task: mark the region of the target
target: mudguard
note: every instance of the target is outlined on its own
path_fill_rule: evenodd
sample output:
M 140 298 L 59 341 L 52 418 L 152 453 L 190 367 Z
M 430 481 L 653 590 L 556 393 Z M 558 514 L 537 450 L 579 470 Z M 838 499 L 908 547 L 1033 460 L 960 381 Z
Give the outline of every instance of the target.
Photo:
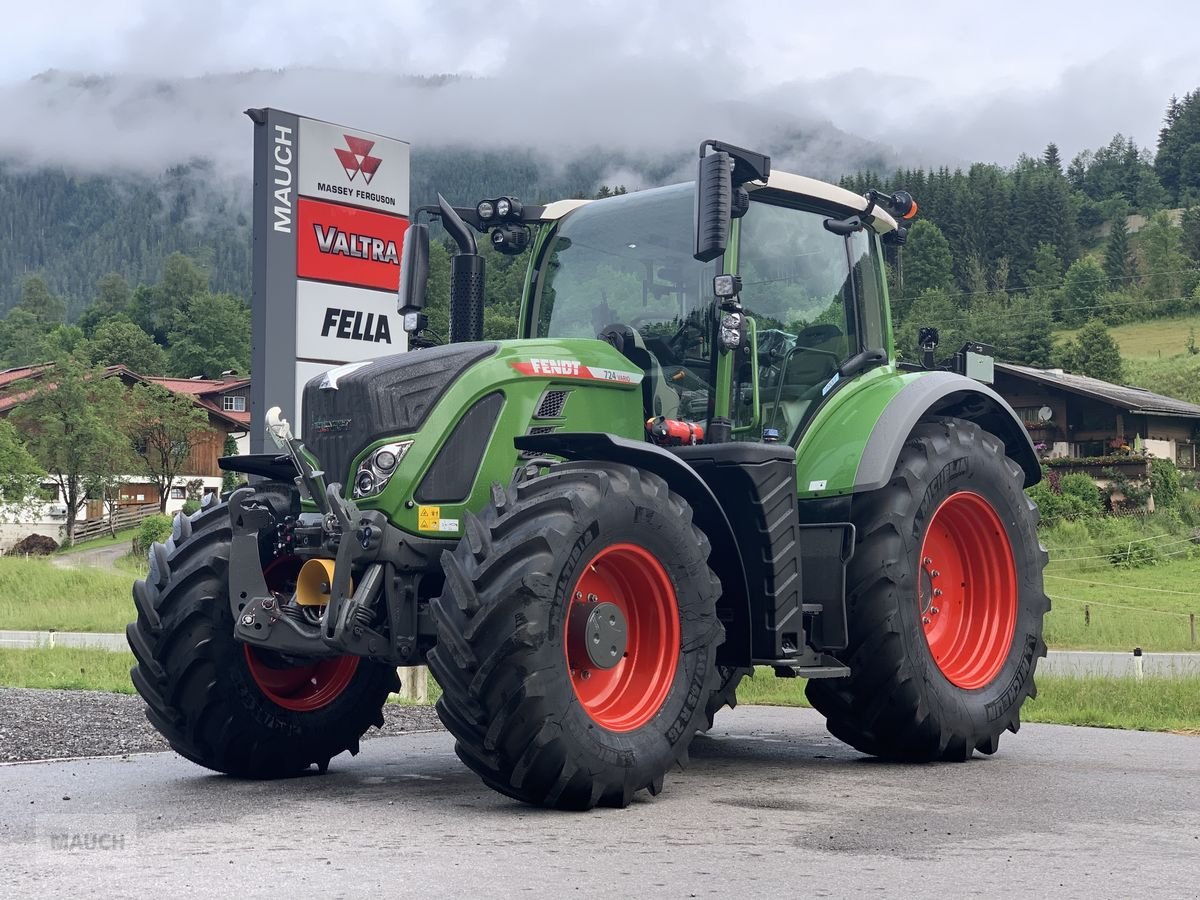
M 717 650 L 717 662 L 722 665 L 749 666 L 752 658 L 749 595 L 741 552 L 730 522 L 712 491 L 691 466 L 669 451 L 649 443 L 622 438 L 606 433 L 577 432 L 518 436 L 513 440 L 517 449 L 562 457 L 571 460 L 602 460 L 620 463 L 651 472 L 666 480 L 672 490 L 688 501 L 694 511 L 695 523 L 707 536 L 711 544 L 710 565 L 722 583 L 722 594 L 718 602 L 718 616 L 727 631 L 725 641 Z
M 259 453 L 222 457 L 218 458 L 218 464 L 223 471 L 235 472 L 258 476 L 277 481 L 290 482 L 299 474 L 289 455 L 274 453 Z
M 1041 467 L 1031 439 L 1022 422 L 1003 398 L 987 385 L 959 374 L 948 372 L 930 372 L 909 382 L 889 401 L 873 427 L 863 451 L 855 477 L 854 492 L 881 489 L 890 479 L 902 448 L 913 428 L 922 420 L 937 416 L 949 416 L 969 420 L 997 436 L 1004 444 L 1006 454 L 1019 464 L 1025 473 L 1025 487 L 1035 484 L 1041 479 Z

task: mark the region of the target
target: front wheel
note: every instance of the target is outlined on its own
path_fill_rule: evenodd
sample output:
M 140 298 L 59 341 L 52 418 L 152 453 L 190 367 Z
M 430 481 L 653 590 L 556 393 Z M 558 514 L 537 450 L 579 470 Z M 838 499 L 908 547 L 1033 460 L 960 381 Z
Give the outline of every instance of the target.
M 444 554 L 445 590 L 431 605 L 439 640 L 427 661 L 443 692 L 436 709 L 455 739 L 457 753 L 491 788 L 531 804 L 570 809 L 627 805 L 642 788 L 657 794 L 668 769 L 684 761 L 692 737 L 706 725 L 706 702 L 716 685 L 715 651 L 724 634 L 714 609 L 721 585 L 707 564 L 709 542 L 693 524 L 691 508 L 658 477 L 617 463 L 580 462 L 553 466 L 547 474 L 494 493 L 494 503 L 479 518 L 467 517 L 465 535 L 454 552 Z
M 214 505 L 189 517 L 177 514 L 171 539 L 151 548 L 148 578 L 135 582 L 133 593 L 138 619 L 127 627 L 127 638 L 138 663 L 130 672 L 133 684 L 147 704 L 147 718 L 179 754 L 207 768 L 241 777 L 266 778 L 296 775 L 314 765 L 324 771 L 331 758 L 347 750 L 357 754 L 361 735 L 372 725 L 383 726 L 382 708 L 389 693 L 400 686 L 394 668 L 353 656 L 300 660 L 236 641 L 228 594 L 227 570 L 232 536 L 227 505 Z M 271 589 L 290 594 L 301 562 L 296 557 L 264 557 L 264 575 Z
M 853 511 L 859 542 L 847 573 L 850 644 L 840 655 L 853 673 L 846 679 L 809 681 L 806 692 L 836 737 L 869 754 L 912 761 L 965 760 L 976 750 L 994 754 L 1003 730 L 1018 731 L 1021 704 L 1035 693 L 1034 674 L 1038 659 L 1046 654 L 1042 620 L 1050 605 L 1041 581 L 1047 555 L 1038 542 L 1036 508 L 1023 491 L 1023 471 L 1006 455 L 999 439 L 968 421 L 949 419 L 918 425 L 902 450 L 889 485 L 860 499 Z

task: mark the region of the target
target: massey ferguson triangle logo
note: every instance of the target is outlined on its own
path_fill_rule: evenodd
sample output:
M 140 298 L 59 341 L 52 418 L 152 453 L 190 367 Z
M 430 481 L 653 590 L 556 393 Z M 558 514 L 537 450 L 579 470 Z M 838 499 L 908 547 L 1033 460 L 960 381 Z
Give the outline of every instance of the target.
M 348 135 L 343 135 L 349 150 L 335 147 L 334 151 L 337 155 L 350 181 L 353 182 L 356 176 L 361 173 L 366 184 L 370 184 L 383 159 L 369 155 L 375 142 Z

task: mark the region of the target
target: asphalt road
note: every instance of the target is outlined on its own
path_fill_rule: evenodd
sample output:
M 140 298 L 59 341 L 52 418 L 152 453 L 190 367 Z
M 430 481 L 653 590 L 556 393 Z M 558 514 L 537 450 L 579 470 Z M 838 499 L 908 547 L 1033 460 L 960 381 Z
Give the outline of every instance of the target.
M 450 736 L 433 731 L 365 742 L 361 756 L 335 760 L 329 774 L 272 783 L 248 783 L 210 774 L 170 753 L 0 766 L 0 894 L 11 896 L 289 896 L 363 896 L 370 890 L 397 897 L 730 896 L 743 897 L 952 896 L 1193 897 L 1200 893 L 1200 738 L 1034 725 L 1004 739 L 1000 755 L 963 764 L 900 766 L 870 761 L 827 737 L 820 717 L 807 709 L 742 708 L 722 714 L 713 735 L 696 740 L 689 769 L 671 776 L 658 799 L 642 795 L 630 808 L 569 815 L 521 806 L 485 788 L 454 758 Z

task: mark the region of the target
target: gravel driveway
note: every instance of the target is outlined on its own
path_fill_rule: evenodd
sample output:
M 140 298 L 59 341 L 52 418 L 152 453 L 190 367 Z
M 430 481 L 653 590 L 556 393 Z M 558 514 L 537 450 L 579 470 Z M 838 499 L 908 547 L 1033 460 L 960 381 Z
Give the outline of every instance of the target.
M 0 762 L 91 756 L 108 756 L 167 750 L 169 746 L 146 721 L 142 700 L 135 696 L 97 692 L 0 688 Z M 441 730 L 441 725 L 433 708 L 386 704 L 384 711 L 386 723 L 382 730 L 371 729 L 364 738 L 420 731 Z

